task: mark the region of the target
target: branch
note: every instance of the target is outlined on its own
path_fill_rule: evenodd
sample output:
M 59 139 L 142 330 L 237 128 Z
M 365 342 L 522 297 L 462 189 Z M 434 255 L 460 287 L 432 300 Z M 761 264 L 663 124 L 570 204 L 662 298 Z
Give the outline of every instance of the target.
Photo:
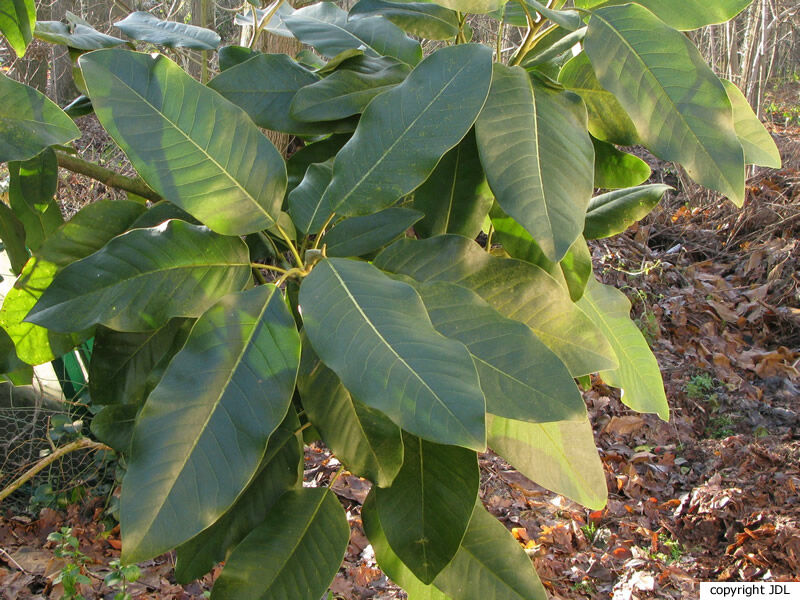
M 118 188 L 155 202 L 163 200 L 161 196 L 148 187 L 146 183 L 140 178 L 135 178 L 126 176 L 96 164 L 84 160 L 76 156 L 57 150 L 56 154 L 59 166 L 73 172 L 87 176 L 100 182 L 110 187 Z
M 43 458 L 21 476 L 0 492 L 0 502 L 18 489 L 42 470 L 63 456 L 76 450 L 88 448 L 98 450 L 112 450 L 107 445 L 97 442 L 85 437 L 81 438 L 66 445 L 58 448 L 51 454 Z

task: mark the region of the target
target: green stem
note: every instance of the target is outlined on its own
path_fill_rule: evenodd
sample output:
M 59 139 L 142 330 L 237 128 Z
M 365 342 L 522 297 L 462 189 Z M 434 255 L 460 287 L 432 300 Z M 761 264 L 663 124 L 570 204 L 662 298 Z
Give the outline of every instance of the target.
M 534 46 L 536 39 L 536 35 L 547 19 L 541 18 L 538 23 L 535 22 L 524 0 L 518 0 L 525 13 L 528 24 L 528 30 L 526 36 L 517 52 L 512 58 L 509 64 L 512 66 L 519 65 L 522 60 Z
M 275 221 L 275 227 L 289 248 L 293 255 L 296 262 L 297 267 L 302 270 L 304 266 L 304 262 L 297 249 L 292 241 L 280 225 Z
M 326 221 L 323 225 L 320 231 L 315 240 L 313 247 L 314 250 L 318 249 L 318 245 L 321 240 L 326 229 L 329 225 L 333 219 L 335 215 L 333 213 Z
M 504 24 L 502 16 L 498 23 L 498 28 L 496 42 L 496 62 L 501 62 L 502 56 L 502 51 L 504 28 Z
M 148 187 L 146 183 L 140 178 L 134 178 L 123 175 L 94 163 L 91 163 L 71 154 L 56 150 L 56 154 L 59 166 L 73 172 L 85 175 L 110 187 L 118 188 L 155 202 L 163 200 L 161 196 Z
M 287 270 L 277 266 L 258 263 L 254 262 L 250 264 L 251 268 L 255 269 L 259 269 L 271 270 L 283 274 L 287 273 Z
M 491 252 L 491 247 L 492 239 L 494 231 L 494 228 L 491 224 L 487 233 L 487 239 L 485 248 L 487 253 Z

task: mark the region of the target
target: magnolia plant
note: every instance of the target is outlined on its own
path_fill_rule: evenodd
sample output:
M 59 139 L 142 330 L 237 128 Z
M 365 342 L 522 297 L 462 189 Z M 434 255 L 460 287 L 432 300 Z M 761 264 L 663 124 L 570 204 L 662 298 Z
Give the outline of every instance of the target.
M 680 163 L 694 180 L 742 205 L 746 163 L 779 166 L 777 149 L 736 86 L 715 76 L 684 31 L 731 19 L 751 0 L 574 0 L 574 6 L 525 0 L 358 1 L 348 12 L 328 1 L 293 9 L 286 2 L 247 7 L 238 21 L 251 26 L 253 45 L 261 34 L 294 37 L 307 47 L 295 57 L 224 45 L 215 32 L 135 11 L 115 26 L 134 43 L 99 32 L 71 13 L 64 22 L 36 22 L 32 0 L 1 0 L 0 29 L 19 55 L 33 37 L 69 47 L 81 97 L 63 110 L 32 88 L 0 75 L 0 160 L 9 164 L 8 204 L 0 204 L 0 235 L 18 279 L 0 310 L 2 370 L 18 379 L 26 366 L 48 362 L 93 338 L 88 380 L 93 433 L 125 457 L 120 507 L 123 563 L 139 562 L 177 548 L 176 578 L 187 583 L 225 561 L 211 598 L 319 599 L 338 570 L 350 537 L 346 512 L 330 488 L 303 487 L 303 440 L 321 439 L 348 471 L 373 483 L 360 514 L 380 567 L 413 598 L 544 599 L 544 590 L 524 550 L 480 502 L 478 454 L 490 448 L 535 482 L 597 510 L 607 499 L 605 480 L 577 380 L 597 372 L 633 410 L 670 415 L 658 366 L 621 292 L 594 279 L 587 241 L 620 233 L 651 210 L 669 187 L 647 184 L 648 165 L 618 147 L 640 144 L 662 159 Z M 139 177 L 126 177 L 82 159 L 69 144 L 80 134 L 72 118 L 92 112 L 131 162 Z M 59 166 L 128 190 L 128 200 L 98 199 L 64 223 L 54 197 Z M 185 48 L 217 53 L 220 74 L 200 83 L 173 61 Z M 263 130 L 295 135 L 302 148 L 285 160 Z M 471 42 L 476 13 L 497 35 L 489 44 Z M 507 49 L 504 33 L 520 27 L 521 43 Z

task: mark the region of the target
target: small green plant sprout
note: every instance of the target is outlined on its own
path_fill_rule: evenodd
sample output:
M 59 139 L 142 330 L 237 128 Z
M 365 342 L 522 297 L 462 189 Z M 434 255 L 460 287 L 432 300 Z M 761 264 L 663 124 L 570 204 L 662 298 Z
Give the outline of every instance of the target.
M 714 382 L 712 376 L 708 373 L 699 373 L 692 376 L 686 386 L 686 392 L 689 398 L 694 399 L 701 399 L 707 397 L 714 387 Z
M 114 559 L 109 564 L 111 570 L 104 579 L 104 583 L 107 587 L 117 590 L 114 596 L 114 600 L 131 600 L 131 594 L 127 591 L 128 585 L 138 580 L 141 575 L 140 570 L 136 564 L 124 566 L 119 559 Z
M 56 557 L 64 559 L 65 563 L 52 582 L 56 584 L 61 583 L 64 590 L 63 600 L 85 600 L 83 595 L 79 593 L 78 584 L 89 584 L 90 580 L 83 572 L 84 565 L 88 561 L 88 557 L 79 550 L 79 541 L 73 534 L 72 529 L 68 527 L 62 527 L 60 531 L 49 534 L 46 540 L 57 543 L 54 553 Z

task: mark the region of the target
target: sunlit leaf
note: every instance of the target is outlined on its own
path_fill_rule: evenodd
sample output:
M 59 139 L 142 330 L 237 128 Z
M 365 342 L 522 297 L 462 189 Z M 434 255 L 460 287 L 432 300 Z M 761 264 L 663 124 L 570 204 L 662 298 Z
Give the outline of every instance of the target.
M 630 317 L 630 302 L 622 292 L 613 287 L 602 284 L 591 278 L 585 294 L 578 304 L 603 331 L 620 360 L 618 368 L 601 372 L 601 376 L 608 384 L 622 389 L 621 402 L 639 412 L 657 413 L 666 422 L 669 418 L 669 408 L 658 363 L 642 333 Z
M 163 377 L 148 399 L 136 423 L 120 504 L 124 562 L 137 562 L 156 556 L 184 542 L 211 525 L 228 510 L 254 476 L 265 452 L 268 439 L 284 418 L 290 405 L 300 358 L 300 342 L 294 321 L 279 290 L 270 284 L 226 295 L 198 320 L 182 350 L 171 360 Z
M 226 235 L 240 235 L 259 231 L 273 224 L 279 213 L 286 185 L 285 165 L 277 150 L 243 111 L 191 77 L 176 64 L 163 56 L 156 57 L 117 49 L 108 49 L 85 54 L 79 60 L 97 115 L 104 127 L 125 152 L 135 168 L 152 189 L 191 214 L 213 230 Z
M 122 20 L 114 23 L 116 27 L 133 39 L 173 48 L 181 47 L 199 50 L 215 50 L 220 44 L 220 36 L 212 30 L 185 23 L 162 20 L 148 12 L 138 11 L 130 14 Z
M 446 338 L 435 331 L 419 296 L 410 285 L 390 278 L 368 263 L 333 258 L 321 261 L 303 281 L 300 291 L 300 303 L 305 330 L 316 353 L 339 377 L 356 399 L 383 412 L 405 430 L 432 441 L 483 450 L 485 402 L 472 359 L 463 344 Z

